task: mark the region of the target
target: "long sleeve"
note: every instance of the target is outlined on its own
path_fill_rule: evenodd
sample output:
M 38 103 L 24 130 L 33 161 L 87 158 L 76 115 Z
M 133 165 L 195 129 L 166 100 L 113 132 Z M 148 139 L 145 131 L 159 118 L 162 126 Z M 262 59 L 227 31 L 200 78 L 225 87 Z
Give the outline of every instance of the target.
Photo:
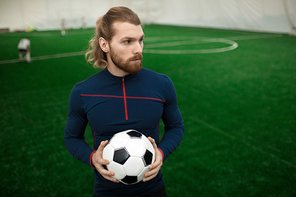
M 85 142 L 84 137 L 85 129 L 88 122 L 86 115 L 83 108 L 83 101 L 81 97 L 78 89 L 76 85 L 73 89 L 70 96 L 69 103 L 69 110 L 67 122 L 65 129 L 65 136 L 64 134 L 65 145 L 68 150 L 74 157 L 83 162 L 91 166 L 92 166 L 90 161 L 92 153 L 95 151 Z
M 163 137 L 159 145 L 158 146 L 161 150 L 163 154 L 164 158 L 164 160 L 175 150 L 180 143 L 183 137 L 184 133 L 184 127 L 182 118 L 181 114 L 177 105 L 177 101 L 176 92 L 173 84 L 171 80 L 167 77 L 167 80 L 165 80 L 165 101 L 163 113 L 162 118 L 163 121 L 165 126 L 165 132 Z

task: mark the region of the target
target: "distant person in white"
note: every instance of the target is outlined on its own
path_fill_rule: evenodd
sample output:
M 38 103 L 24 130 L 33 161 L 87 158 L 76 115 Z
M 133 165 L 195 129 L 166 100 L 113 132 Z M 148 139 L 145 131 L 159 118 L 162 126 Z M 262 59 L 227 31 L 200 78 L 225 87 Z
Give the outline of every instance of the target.
M 31 62 L 31 58 L 30 53 L 31 52 L 30 39 L 28 36 L 27 38 L 25 38 L 21 39 L 19 43 L 18 44 L 19 56 L 19 60 L 22 61 L 20 62 L 25 61 L 30 63 Z M 23 60 L 23 56 L 25 53 L 25 57 Z
M 63 18 L 61 22 L 61 35 L 64 36 L 65 36 L 67 31 L 66 24 L 66 20 Z

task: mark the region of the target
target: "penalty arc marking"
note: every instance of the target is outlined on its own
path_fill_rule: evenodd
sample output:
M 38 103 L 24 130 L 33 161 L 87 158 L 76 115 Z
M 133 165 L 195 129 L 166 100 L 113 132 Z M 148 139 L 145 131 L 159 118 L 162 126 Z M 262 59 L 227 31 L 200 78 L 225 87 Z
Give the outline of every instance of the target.
M 220 38 L 212 38 L 190 37 L 181 37 L 175 36 L 173 37 L 155 37 L 145 39 L 145 41 L 149 42 L 150 41 L 162 41 L 167 40 L 171 42 L 165 42 L 153 44 L 145 44 L 144 51 L 142 52 L 147 53 L 168 54 L 190 54 L 211 53 L 219 53 L 233 50 L 237 48 L 239 44 L 231 40 Z M 155 48 L 164 47 L 168 48 L 174 46 L 196 45 L 201 43 L 222 43 L 228 45 L 227 47 L 217 48 L 207 49 L 203 49 L 181 50 L 171 50 L 167 49 L 163 50 L 159 49 L 155 49 Z M 181 41 L 173 41 L 175 40 L 183 40 Z

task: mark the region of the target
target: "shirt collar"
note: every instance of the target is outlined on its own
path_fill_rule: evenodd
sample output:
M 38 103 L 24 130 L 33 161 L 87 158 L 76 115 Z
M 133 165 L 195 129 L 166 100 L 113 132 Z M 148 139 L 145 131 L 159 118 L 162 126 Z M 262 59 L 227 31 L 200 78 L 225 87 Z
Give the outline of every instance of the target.
M 125 81 L 128 80 L 129 80 L 137 76 L 138 74 L 139 73 L 133 74 L 129 74 L 125 76 L 122 77 L 116 76 L 109 72 L 110 71 L 106 68 L 101 72 L 103 72 L 111 79 L 115 81 L 120 82 L 124 79 Z M 140 70 L 139 74 L 141 72 Z

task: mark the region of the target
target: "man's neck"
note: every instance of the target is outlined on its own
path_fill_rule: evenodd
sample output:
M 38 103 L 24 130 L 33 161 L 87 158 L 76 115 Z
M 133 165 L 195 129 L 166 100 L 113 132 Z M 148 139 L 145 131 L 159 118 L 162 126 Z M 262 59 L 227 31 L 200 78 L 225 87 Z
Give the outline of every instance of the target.
M 127 75 L 130 74 L 122 70 L 116 66 L 114 65 L 110 65 L 110 63 L 107 67 L 108 71 L 113 75 L 118 77 L 122 77 Z

